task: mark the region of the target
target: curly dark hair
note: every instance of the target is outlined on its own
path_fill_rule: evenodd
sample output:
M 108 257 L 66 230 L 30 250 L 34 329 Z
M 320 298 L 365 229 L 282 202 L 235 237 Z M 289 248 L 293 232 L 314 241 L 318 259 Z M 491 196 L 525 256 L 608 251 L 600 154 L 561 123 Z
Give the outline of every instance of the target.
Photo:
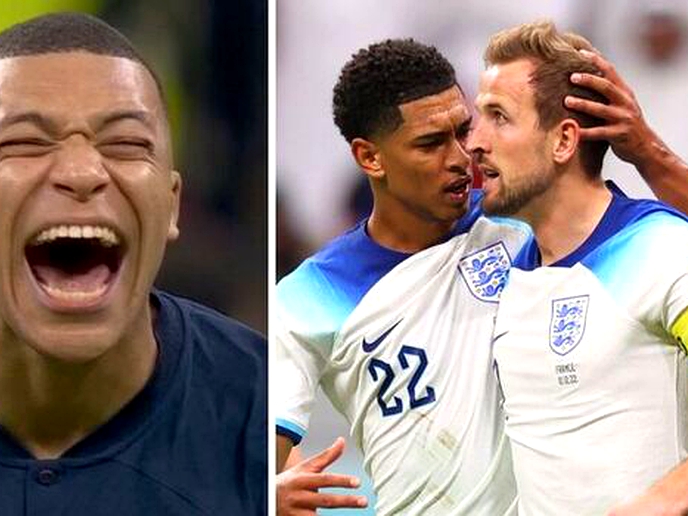
M 457 84 L 454 68 L 436 48 L 419 43 L 411 39 L 391 39 L 368 46 L 357 52 L 345 65 L 334 88 L 333 105 L 334 120 L 345 139 L 350 143 L 355 137 L 369 138 L 397 128 L 404 121 L 398 105 L 427 96 L 437 94 Z

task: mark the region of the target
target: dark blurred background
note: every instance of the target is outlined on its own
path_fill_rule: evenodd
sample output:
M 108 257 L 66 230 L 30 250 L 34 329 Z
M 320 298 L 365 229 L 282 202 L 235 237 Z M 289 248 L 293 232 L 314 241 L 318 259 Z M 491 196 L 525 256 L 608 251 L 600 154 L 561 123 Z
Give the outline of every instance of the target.
M 0 2 L 0 29 L 43 13 L 59 11 L 81 11 L 99 16 L 126 35 L 159 74 L 166 90 L 173 134 L 176 168 L 183 174 L 181 238 L 170 246 L 157 283 L 160 287 L 207 304 L 244 322 L 265 333 L 267 328 L 267 31 L 267 0 L 23 0 Z

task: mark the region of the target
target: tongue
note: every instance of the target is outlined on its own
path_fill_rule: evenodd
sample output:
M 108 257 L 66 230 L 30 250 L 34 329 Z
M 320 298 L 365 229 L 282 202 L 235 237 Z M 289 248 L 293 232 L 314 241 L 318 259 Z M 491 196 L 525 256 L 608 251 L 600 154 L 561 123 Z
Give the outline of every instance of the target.
M 47 286 L 52 289 L 57 289 L 69 292 L 93 292 L 103 287 L 110 277 L 111 273 L 109 267 L 104 264 L 99 264 L 91 267 L 84 271 L 77 272 L 73 271 L 67 272 L 61 269 L 45 265 L 34 265 L 32 268 L 36 277 L 40 283 Z

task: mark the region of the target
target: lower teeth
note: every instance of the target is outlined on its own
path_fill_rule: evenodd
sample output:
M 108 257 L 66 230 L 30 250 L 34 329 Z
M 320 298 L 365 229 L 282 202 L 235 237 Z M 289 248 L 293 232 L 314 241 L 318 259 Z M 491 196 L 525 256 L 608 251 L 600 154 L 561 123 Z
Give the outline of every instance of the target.
M 106 286 L 103 285 L 91 291 L 81 291 L 63 290 L 59 288 L 43 285 L 43 287 L 49 295 L 65 299 L 78 301 L 79 300 L 85 300 L 101 296 L 106 291 Z

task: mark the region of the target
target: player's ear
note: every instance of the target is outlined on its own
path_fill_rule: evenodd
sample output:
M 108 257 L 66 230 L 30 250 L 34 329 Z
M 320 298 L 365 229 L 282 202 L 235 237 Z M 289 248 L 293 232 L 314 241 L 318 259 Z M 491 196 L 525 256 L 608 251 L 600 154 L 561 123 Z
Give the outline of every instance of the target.
M 170 193 L 171 197 L 171 207 L 170 220 L 167 238 L 168 242 L 175 241 L 179 235 L 178 218 L 179 220 L 180 201 L 182 184 L 180 173 L 174 170 L 171 173 Z
M 380 179 L 384 176 L 384 172 L 380 158 L 380 149 L 376 144 L 368 140 L 361 138 L 354 138 L 350 144 L 352 155 L 359 166 L 368 177 L 376 179 Z
M 560 165 L 564 165 L 570 161 L 578 149 L 580 140 L 580 126 L 576 120 L 569 118 L 565 118 L 554 130 L 553 155 L 554 162 Z

